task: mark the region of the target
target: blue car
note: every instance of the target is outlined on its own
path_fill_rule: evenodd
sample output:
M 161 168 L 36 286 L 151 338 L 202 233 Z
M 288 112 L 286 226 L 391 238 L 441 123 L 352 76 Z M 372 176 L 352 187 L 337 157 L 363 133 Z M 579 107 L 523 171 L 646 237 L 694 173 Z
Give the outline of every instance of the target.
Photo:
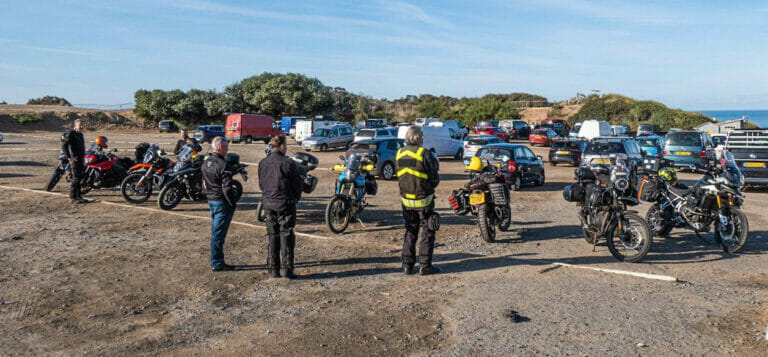
M 635 139 L 640 147 L 642 152 L 645 156 L 652 157 L 661 157 L 663 152 L 663 146 L 662 148 L 663 140 L 661 137 L 655 136 L 643 136 L 637 137 Z
M 194 134 L 194 138 L 200 142 L 211 142 L 215 136 L 225 137 L 225 130 L 223 125 L 202 125 L 195 128 Z
M 711 139 L 708 134 L 702 132 L 692 131 L 684 131 L 672 131 L 668 133 L 666 137 L 662 154 L 664 158 L 673 161 L 675 167 L 682 167 L 686 168 L 699 164 L 704 164 L 707 159 L 707 149 L 712 147 Z

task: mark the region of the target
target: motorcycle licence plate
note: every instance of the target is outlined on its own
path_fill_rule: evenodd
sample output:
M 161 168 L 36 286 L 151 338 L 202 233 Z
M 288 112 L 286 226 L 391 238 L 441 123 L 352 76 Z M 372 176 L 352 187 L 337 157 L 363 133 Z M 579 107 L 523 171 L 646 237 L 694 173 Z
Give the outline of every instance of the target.
M 744 162 L 743 166 L 747 168 L 762 168 L 766 165 L 764 163 L 760 162 Z
M 474 194 L 470 194 L 469 197 L 469 201 L 470 205 L 474 205 L 481 204 L 485 203 L 485 194 L 483 193 L 478 193 Z

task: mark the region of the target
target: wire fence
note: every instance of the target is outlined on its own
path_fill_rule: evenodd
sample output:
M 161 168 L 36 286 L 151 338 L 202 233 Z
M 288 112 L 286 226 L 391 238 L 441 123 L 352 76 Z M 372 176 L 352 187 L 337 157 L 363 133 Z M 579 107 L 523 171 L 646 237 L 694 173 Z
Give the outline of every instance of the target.
M 127 110 L 135 108 L 135 103 L 131 102 L 130 103 L 110 104 L 72 104 L 73 106 L 82 108 L 95 109 L 113 111 Z

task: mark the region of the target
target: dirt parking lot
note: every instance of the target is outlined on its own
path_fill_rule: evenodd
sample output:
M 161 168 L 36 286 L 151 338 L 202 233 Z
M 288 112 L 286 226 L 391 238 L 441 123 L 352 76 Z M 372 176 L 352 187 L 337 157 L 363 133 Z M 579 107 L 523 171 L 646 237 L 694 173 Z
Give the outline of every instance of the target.
M 431 277 L 403 276 L 399 266 L 403 231 L 396 181 L 379 181 L 379 192 L 361 218 L 365 226 L 355 222 L 343 236 L 330 233 L 323 222 L 323 211 L 333 189 L 335 174 L 327 169 L 337 162 L 340 152 L 317 153 L 321 163 L 318 189 L 300 202 L 296 256 L 298 280 L 268 279 L 266 269 L 266 230 L 254 218 L 259 196 L 255 164 L 264 157 L 263 144 L 232 145 L 230 151 L 240 154 L 251 175 L 224 250 L 229 264 L 239 265 L 239 271 L 212 273 L 208 262 L 210 225 L 207 204 L 184 201 L 171 214 L 157 209 L 156 196 L 143 205 L 129 206 L 115 190 L 95 190 L 87 196 L 101 202 L 72 206 L 66 196 L 68 185 L 62 181 L 51 194 L 20 189 L 41 190 L 53 169 L 59 145 L 57 132 L 6 133 L 0 149 L 0 355 L 63 354 L 133 355 L 138 354 L 365 355 L 766 355 L 768 272 L 768 190 L 749 190 L 744 204 L 751 230 L 748 244 L 739 255 L 728 255 L 687 231 L 675 231 L 670 239 L 657 239 L 644 263 L 618 263 L 603 244 L 594 251 L 582 238 L 574 205 L 562 200 L 561 188 L 572 180 L 573 168 L 546 166 L 547 183 L 539 187 L 527 186 L 512 194 L 513 226 L 492 244 L 482 242 L 472 216 L 454 216 L 445 198 L 467 181 L 461 161 L 442 160 L 437 208 L 443 218 L 434 261 L 443 273 Z M 122 156 L 133 156 L 133 146 L 142 141 L 157 143 L 171 151 L 176 138 L 173 134 L 112 131 L 106 134 Z M 556 263 L 674 276 L 677 283 L 561 266 Z M 514 309 L 523 317 L 519 323 L 510 322 L 509 311 Z M 533 148 L 536 153 L 546 157 L 547 148 Z M 686 181 L 698 178 L 694 174 L 681 174 Z M 86 133 L 86 140 L 92 140 L 96 133 Z M 637 208 L 643 216 L 648 205 Z

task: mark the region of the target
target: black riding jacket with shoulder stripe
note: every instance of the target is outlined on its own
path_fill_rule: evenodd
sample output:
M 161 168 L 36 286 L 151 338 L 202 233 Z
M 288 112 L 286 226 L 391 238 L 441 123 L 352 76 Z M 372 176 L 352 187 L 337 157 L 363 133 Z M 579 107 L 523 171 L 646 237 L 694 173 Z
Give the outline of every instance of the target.
M 438 172 L 439 168 L 439 164 L 434 156 L 425 148 L 414 145 L 408 145 L 398 150 L 396 157 L 397 165 L 397 173 L 401 197 L 405 199 L 416 200 L 424 199 L 433 194 L 440 181 Z

